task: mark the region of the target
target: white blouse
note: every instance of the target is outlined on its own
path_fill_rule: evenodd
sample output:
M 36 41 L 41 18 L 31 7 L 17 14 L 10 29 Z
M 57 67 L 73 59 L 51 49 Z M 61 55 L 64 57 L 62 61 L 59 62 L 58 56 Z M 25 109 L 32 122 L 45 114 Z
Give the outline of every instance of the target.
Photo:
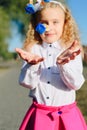
M 66 105 L 70 104 L 74 102 L 76 97 L 75 94 L 75 90 L 78 90 L 82 86 L 84 82 L 84 78 L 82 73 L 83 69 L 82 63 L 82 59 L 80 54 L 73 60 L 72 60 L 64 65 L 56 65 L 56 58 L 65 50 L 63 50 L 58 42 L 57 42 L 50 44 L 44 43 L 41 45 L 39 45 L 37 44 L 32 47 L 32 52 L 42 57 L 44 57 L 44 61 L 41 62 L 36 65 L 31 65 L 25 61 L 21 69 L 21 72 L 19 78 L 19 84 L 30 89 L 30 91 L 29 96 L 35 99 L 38 103 L 47 105 L 52 106 L 57 106 Z

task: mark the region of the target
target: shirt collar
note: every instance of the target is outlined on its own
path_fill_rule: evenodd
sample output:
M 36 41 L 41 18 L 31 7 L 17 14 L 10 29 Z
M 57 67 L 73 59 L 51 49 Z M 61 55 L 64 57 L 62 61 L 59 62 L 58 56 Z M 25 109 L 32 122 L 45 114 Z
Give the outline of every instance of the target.
M 58 49 L 62 49 L 59 41 L 55 41 L 57 42 L 50 43 L 52 44 L 44 42 L 43 41 L 42 46 L 45 48 L 49 47 L 49 45 L 53 45 L 51 46 Z

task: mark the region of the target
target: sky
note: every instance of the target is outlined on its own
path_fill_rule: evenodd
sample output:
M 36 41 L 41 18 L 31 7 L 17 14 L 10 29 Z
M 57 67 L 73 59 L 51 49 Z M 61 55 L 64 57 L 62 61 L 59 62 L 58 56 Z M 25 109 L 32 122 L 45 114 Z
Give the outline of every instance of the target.
M 68 0 L 68 6 L 71 11 L 72 14 L 79 28 L 80 32 L 81 40 L 83 45 L 87 45 L 87 0 Z M 23 44 L 22 36 L 23 35 L 19 34 L 17 25 L 14 23 L 12 23 L 12 27 L 11 25 L 13 31 L 12 32 L 12 37 L 8 40 L 9 42 L 9 51 L 14 52 L 16 47 L 17 47 L 21 48 Z
M 87 45 L 87 0 L 68 0 L 68 7 L 69 7 L 74 18 L 79 28 L 80 32 L 81 40 L 83 45 Z
M 11 27 L 11 30 L 10 28 L 11 32 L 11 36 L 8 40 L 7 38 L 8 42 L 9 48 L 8 48 L 10 52 L 14 52 L 16 47 L 21 48 L 23 44 L 23 39 L 21 33 L 19 33 L 19 28 L 17 23 L 12 21 L 11 20 L 11 25 L 10 23 Z

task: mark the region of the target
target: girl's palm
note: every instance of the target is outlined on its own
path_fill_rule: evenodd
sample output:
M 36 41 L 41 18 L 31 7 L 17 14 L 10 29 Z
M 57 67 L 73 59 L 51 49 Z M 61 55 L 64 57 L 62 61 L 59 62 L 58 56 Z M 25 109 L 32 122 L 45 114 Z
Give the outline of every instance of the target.
M 25 51 L 19 48 L 16 48 L 16 51 L 22 59 L 26 61 L 31 64 L 36 64 L 44 60 L 44 58 L 37 55 L 33 54 L 30 52 Z
M 63 64 L 67 63 L 71 60 L 74 60 L 76 56 L 80 54 L 81 50 L 81 48 L 78 42 L 76 41 L 74 41 L 72 45 L 67 49 L 63 52 L 62 53 L 57 59 L 57 63 L 59 64 Z

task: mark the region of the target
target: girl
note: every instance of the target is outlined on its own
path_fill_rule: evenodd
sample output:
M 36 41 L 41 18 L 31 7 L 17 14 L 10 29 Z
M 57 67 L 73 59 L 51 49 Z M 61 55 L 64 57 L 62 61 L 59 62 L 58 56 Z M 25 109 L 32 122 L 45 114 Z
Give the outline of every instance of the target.
M 70 12 L 68 8 L 63 5 L 62 3 L 54 1 L 50 1 L 48 2 L 44 2 L 44 4 L 38 3 L 35 6 L 35 11 L 31 16 L 31 22 L 27 36 L 24 46 L 25 50 L 17 48 L 16 47 L 16 51 L 24 61 L 24 63 L 21 69 L 19 80 L 20 85 L 21 85 L 30 89 L 30 91 L 29 95 L 33 100 L 33 102 L 31 106 L 27 112 L 21 125 L 19 129 L 20 130 L 86 130 L 86 124 L 82 115 L 76 103 L 76 98 L 75 91 L 79 89 L 80 89 L 84 82 L 84 78 L 82 72 L 83 71 L 82 62 L 81 49 L 80 42 L 76 25 Z

